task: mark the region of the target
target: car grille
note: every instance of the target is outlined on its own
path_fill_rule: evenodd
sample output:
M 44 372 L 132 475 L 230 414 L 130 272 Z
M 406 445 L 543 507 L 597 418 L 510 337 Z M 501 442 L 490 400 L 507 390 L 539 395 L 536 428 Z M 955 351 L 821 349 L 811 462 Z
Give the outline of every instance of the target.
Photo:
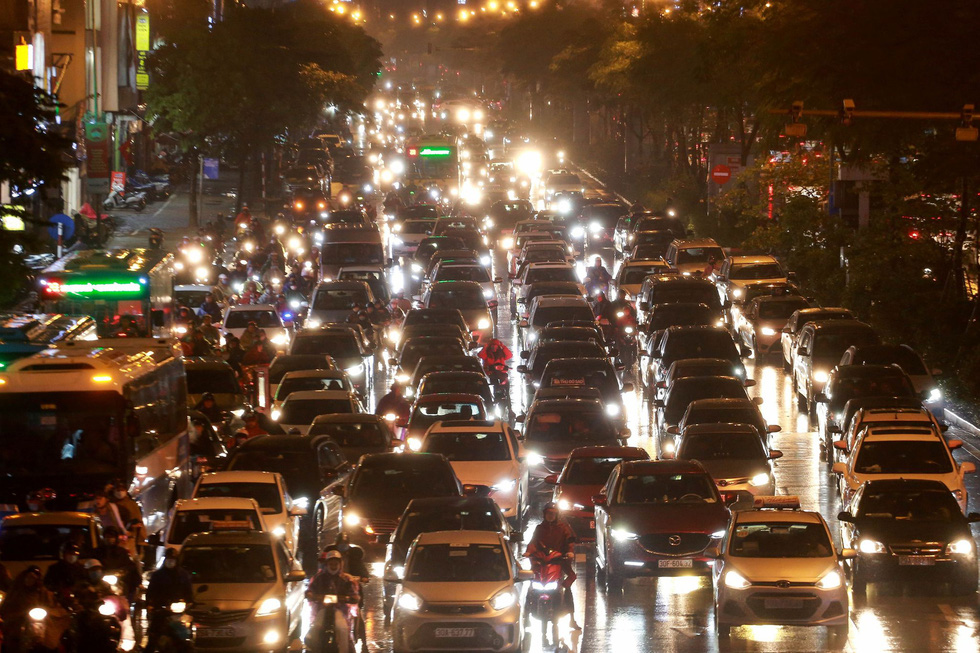
M 647 551 L 658 555 L 677 556 L 689 555 L 703 551 L 710 541 L 710 535 L 703 533 L 655 533 L 639 537 L 639 544 Z
M 748 606 L 759 618 L 777 620 L 781 619 L 794 620 L 804 620 L 812 617 L 821 604 L 821 599 L 810 593 L 802 592 L 761 592 L 752 595 L 745 601 Z M 766 607 L 767 599 L 780 602 L 793 601 L 799 607 Z
M 925 543 L 918 542 L 912 543 L 893 544 L 889 545 L 889 550 L 893 555 L 910 556 L 930 556 L 937 557 L 943 555 L 943 545 L 936 543 Z
M 251 610 L 238 610 L 222 611 L 216 610 L 214 611 L 192 611 L 191 615 L 196 623 L 205 626 L 219 626 L 243 620 L 249 617 Z
M 739 477 L 737 478 L 721 479 L 716 482 L 717 487 L 727 487 L 727 486 L 744 484 L 749 482 L 749 477 Z
M 417 648 L 447 650 L 455 650 L 480 648 L 493 649 L 500 648 L 504 643 L 501 639 L 488 624 L 477 622 L 446 622 L 442 623 L 427 623 L 422 625 L 412 637 L 410 642 L 411 648 Z M 436 628 L 472 628 L 475 635 L 471 638 L 458 638 L 436 637 Z
M 426 603 L 425 607 L 428 612 L 438 614 L 460 615 L 465 614 L 477 614 L 485 611 L 485 604 L 481 603 L 475 604 L 441 603 Z

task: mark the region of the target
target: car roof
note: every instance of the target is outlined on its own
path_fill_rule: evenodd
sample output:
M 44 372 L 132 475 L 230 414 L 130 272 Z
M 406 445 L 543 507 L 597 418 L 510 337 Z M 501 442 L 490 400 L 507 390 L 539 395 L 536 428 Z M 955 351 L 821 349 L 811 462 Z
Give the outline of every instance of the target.
M 637 460 L 635 461 L 623 461 L 620 474 L 708 474 L 699 462 L 692 460 Z
M 489 431 L 500 432 L 504 432 L 504 423 L 496 420 L 449 420 L 437 422 L 429 429 L 427 433 L 444 431 L 463 432 L 485 432 Z
M 349 391 L 343 390 L 309 390 L 305 391 L 298 391 L 290 393 L 283 402 L 294 402 L 300 400 L 325 400 L 350 399 L 352 395 Z
M 530 409 L 537 410 L 549 410 L 553 412 L 559 412 L 562 407 L 569 408 L 593 408 L 603 410 L 603 404 L 600 399 L 594 398 L 564 397 L 562 398 L 551 398 L 534 401 Z
M 716 247 L 720 247 L 716 240 L 710 238 L 698 238 L 694 239 L 678 239 L 674 241 L 674 243 L 678 249 L 698 247 L 706 247 L 711 246 Z
M 415 464 L 442 466 L 446 460 L 442 454 L 414 452 L 408 453 L 386 452 L 366 454 L 359 460 L 358 468 L 382 468 L 391 467 L 400 468 Z
M 689 409 L 695 406 L 701 408 L 705 407 L 724 408 L 757 407 L 753 400 L 748 398 L 705 398 L 692 401 L 689 405 Z
M 649 453 L 644 449 L 639 447 L 608 445 L 599 445 L 597 446 L 587 446 L 574 448 L 569 455 L 569 459 L 583 457 L 617 457 L 643 459 L 649 459 Z
M 867 425 L 862 438 L 865 442 L 870 440 L 875 442 L 884 441 L 943 441 L 941 436 L 932 426 L 900 425 L 884 425 L 872 423 Z
M 444 545 L 493 544 L 504 545 L 502 535 L 496 532 L 490 531 L 455 530 L 456 531 L 439 531 L 422 533 L 416 538 L 417 545 Z
M 768 255 L 739 255 L 735 256 L 730 256 L 729 259 L 733 267 L 738 264 L 766 263 L 771 262 L 778 262 L 774 256 Z
M 702 423 L 688 426 L 683 433 L 685 438 L 691 435 L 720 433 L 724 434 L 741 433 L 749 433 L 761 437 L 757 428 L 749 424 L 737 423 Z
M 314 419 L 313 424 L 334 423 L 341 423 L 345 424 L 356 423 L 381 423 L 384 419 L 377 415 L 369 413 L 352 413 L 350 414 L 326 414 L 318 416 Z
M 265 544 L 272 546 L 278 541 L 278 537 L 270 532 L 247 530 L 240 531 L 211 531 L 192 534 L 185 539 L 181 548 L 182 552 L 195 546 L 235 545 L 246 544 L 260 545 Z
M 183 363 L 186 370 L 212 370 L 225 369 L 234 371 L 226 360 L 215 357 L 194 357 L 192 358 L 184 358 Z
M 761 510 L 733 511 L 734 523 L 763 523 L 770 522 L 803 523 L 822 524 L 823 520 L 818 512 L 808 511 L 796 509 L 794 510 L 770 510 L 765 509 Z
M 482 399 L 479 395 L 471 393 L 434 393 L 420 396 L 416 399 L 416 403 L 438 403 L 451 401 L 472 400 L 476 400 L 473 402 L 483 404 Z
M 446 497 L 429 497 L 412 499 L 406 508 L 406 512 L 458 511 L 463 509 L 478 510 L 494 510 L 495 500 L 489 497 L 467 496 L 448 496 Z
M 230 454 L 232 458 L 239 451 L 263 450 L 284 451 L 309 450 L 313 445 L 315 440 L 324 436 L 307 436 L 283 434 L 262 434 L 248 439 Z
M 865 323 L 855 319 L 830 319 L 807 323 L 804 328 L 808 328 L 812 329 L 816 332 L 826 331 L 861 330 L 873 330 L 871 326 Z
M 175 505 L 175 511 L 186 510 L 229 509 L 250 509 L 258 507 L 255 500 L 251 498 L 239 497 L 201 497 L 188 499 L 178 500 Z
M 346 373 L 342 370 L 337 369 L 333 370 L 325 369 L 309 369 L 305 370 L 295 370 L 289 371 L 284 374 L 280 383 L 287 378 L 344 378 Z
M 272 312 L 276 311 L 276 307 L 270 304 L 247 304 L 243 305 L 233 305 L 228 307 L 228 312 L 261 311 L 267 311 Z
M 94 514 L 83 512 L 59 511 L 57 512 L 42 512 L 20 513 L 13 514 L 6 516 L 3 520 L 3 525 L 57 524 L 80 525 L 88 525 L 94 518 Z
M 263 483 L 274 484 L 279 473 L 264 471 L 228 470 L 202 474 L 199 479 L 199 484 L 213 484 L 231 482 L 246 483 Z

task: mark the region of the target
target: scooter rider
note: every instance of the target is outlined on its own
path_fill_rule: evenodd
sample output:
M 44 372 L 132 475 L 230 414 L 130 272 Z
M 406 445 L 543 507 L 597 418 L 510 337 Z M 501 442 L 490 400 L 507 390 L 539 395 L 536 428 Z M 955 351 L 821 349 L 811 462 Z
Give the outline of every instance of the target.
M 357 580 L 352 576 L 343 572 L 343 555 L 336 548 L 320 555 L 321 568 L 311 581 L 306 592 L 306 597 L 311 603 L 314 611 L 313 624 L 308 632 L 306 646 L 314 651 L 319 649 L 317 640 L 325 629 L 324 619 L 332 617 L 334 621 L 334 628 L 338 653 L 347 653 L 354 650 L 351 632 L 350 619 L 350 607 L 358 604 L 360 596 Z M 337 603 L 331 610 L 324 609 L 323 598 L 329 595 L 335 596 Z
M 554 502 L 547 502 L 543 508 L 543 520 L 535 529 L 524 555 L 532 560 L 532 567 L 539 564 L 539 558 L 555 551 L 561 553 L 564 557 L 561 564 L 564 574 L 563 583 L 565 605 L 571 615 L 571 627 L 578 630 L 574 617 L 574 608 L 571 587 L 577 577 L 572 565 L 574 558 L 573 546 L 577 539 L 569 524 L 559 517 L 559 512 Z
M 169 547 L 166 552 L 163 565 L 151 574 L 146 592 L 146 603 L 149 610 L 148 639 L 147 650 L 154 650 L 157 639 L 165 628 L 170 607 L 173 603 L 190 601 L 193 597 L 193 589 L 191 575 L 178 565 L 177 550 Z
M 481 350 L 478 356 L 483 363 L 484 369 L 490 372 L 496 365 L 505 364 L 513 357 L 512 351 L 497 338 L 492 338 Z
M 601 257 L 595 256 L 593 266 L 586 268 L 584 272 L 584 276 L 587 288 L 590 292 L 598 289 L 603 291 L 607 288 L 612 277 L 602 263 Z

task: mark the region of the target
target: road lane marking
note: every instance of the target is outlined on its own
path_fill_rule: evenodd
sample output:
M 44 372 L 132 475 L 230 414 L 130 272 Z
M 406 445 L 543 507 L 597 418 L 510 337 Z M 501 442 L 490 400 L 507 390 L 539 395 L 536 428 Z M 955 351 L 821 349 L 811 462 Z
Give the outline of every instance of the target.
M 944 616 L 947 622 L 958 624 L 964 624 L 964 622 L 958 613 L 953 609 L 951 605 L 945 604 L 939 604 L 938 607 Z

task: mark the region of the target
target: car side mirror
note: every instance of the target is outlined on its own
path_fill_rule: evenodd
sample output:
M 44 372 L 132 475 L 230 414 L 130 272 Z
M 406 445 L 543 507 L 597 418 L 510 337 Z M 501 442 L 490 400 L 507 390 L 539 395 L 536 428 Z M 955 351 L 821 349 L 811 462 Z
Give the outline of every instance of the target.
M 752 401 L 755 405 L 760 406 L 762 405 L 764 401 L 763 397 L 759 396 L 752 398 Z
M 620 439 L 628 439 L 631 435 L 631 430 L 628 428 L 622 428 L 619 432 Z
M 939 377 L 943 376 L 943 372 L 941 369 L 937 368 L 933 368 L 931 371 L 931 375 L 934 377 Z
M 962 440 L 955 439 L 947 440 L 948 449 L 953 450 L 962 447 L 964 443 Z
M 680 430 L 678 426 L 676 425 L 671 425 L 673 426 L 668 426 L 666 430 L 667 433 L 673 435 L 678 435 L 680 434 Z
M 743 387 L 750 388 L 748 387 L 753 387 L 758 384 L 757 383 L 754 379 L 745 379 L 743 382 Z
M 603 506 L 607 505 L 607 496 L 604 494 L 597 494 L 592 496 L 592 501 L 594 505 L 599 506 Z
M 835 474 L 842 475 L 846 473 L 846 466 L 844 462 L 839 462 L 833 464 L 831 471 Z
M 843 548 L 840 553 L 840 558 L 847 560 L 852 560 L 856 558 L 857 554 L 856 550 L 852 548 Z
M 526 360 L 530 358 L 530 351 L 526 350 L 520 352 L 520 358 L 524 360 Z
M 520 414 L 515 417 L 515 422 L 518 423 L 522 423 L 524 422 L 526 418 L 526 414 Z
M 739 498 L 737 492 L 722 492 L 721 495 L 723 502 L 726 506 L 731 506 L 738 502 Z
M 306 580 L 306 575 L 304 571 L 300 570 L 292 570 L 286 575 L 285 580 L 288 582 L 302 582 Z
M 840 511 L 837 516 L 838 521 L 843 522 L 852 523 L 854 522 L 854 518 L 849 512 L 845 511 Z
M 522 364 L 517 366 L 516 371 L 522 374 L 528 374 L 529 370 L 526 364 Z
M 848 443 L 843 440 L 834 441 L 833 446 L 837 449 L 846 452 L 848 449 Z
M 967 474 L 976 472 L 976 467 L 974 463 L 970 462 L 962 462 L 959 467 L 961 474 Z
M 398 359 L 393 357 L 388 359 L 388 362 L 390 366 L 396 367 L 398 364 Z
M 162 546 L 162 540 L 160 532 L 156 532 L 149 535 L 146 539 L 147 545 L 155 547 Z
M 659 381 L 655 384 L 657 389 L 666 389 L 667 387 L 667 382 L 665 381 Z
M 781 426 L 777 424 L 772 424 L 774 425 L 768 425 L 766 429 L 768 433 L 777 433 L 782 431 Z
M 340 497 L 346 497 L 346 487 L 343 485 L 336 485 L 329 491 L 333 494 Z
M 652 402 L 656 408 L 664 408 L 665 404 L 664 400 L 660 399 L 656 399 Z
M 827 430 L 831 433 L 835 433 L 840 434 L 841 430 L 840 426 L 835 423 L 832 423 L 827 425 Z
M 502 282 L 502 278 L 498 276 L 493 278 L 492 283 L 497 284 L 503 283 Z
M 517 573 L 516 580 L 518 582 L 529 582 L 534 580 L 534 572 L 531 570 L 520 569 Z
M 548 484 L 552 484 L 553 485 L 558 483 L 558 479 L 559 475 L 557 474 L 549 474 L 544 478 L 544 482 Z
M 779 450 L 770 450 L 769 454 L 769 458 L 773 460 L 783 457 L 783 452 Z
M 974 512 L 970 512 L 967 516 L 967 521 L 972 523 L 980 522 L 980 513 Z
M 740 344 L 739 347 L 740 357 L 747 357 L 751 355 L 753 350 L 744 344 Z
M 522 328 L 528 328 L 529 326 L 529 322 L 527 319 L 523 319 L 519 322 L 519 326 Z
M 646 301 L 639 301 L 637 304 L 638 308 L 643 311 L 647 311 L 649 308 L 649 303 Z
M 293 517 L 302 517 L 307 515 L 308 513 L 307 509 L 300 506 L 292 506 L 289 511 L 289 515 Z
M 785 334 L 791 334 L 792 332 L 793 331 L 789 328 L 791 327 L 783 327 L 780 331 Z

